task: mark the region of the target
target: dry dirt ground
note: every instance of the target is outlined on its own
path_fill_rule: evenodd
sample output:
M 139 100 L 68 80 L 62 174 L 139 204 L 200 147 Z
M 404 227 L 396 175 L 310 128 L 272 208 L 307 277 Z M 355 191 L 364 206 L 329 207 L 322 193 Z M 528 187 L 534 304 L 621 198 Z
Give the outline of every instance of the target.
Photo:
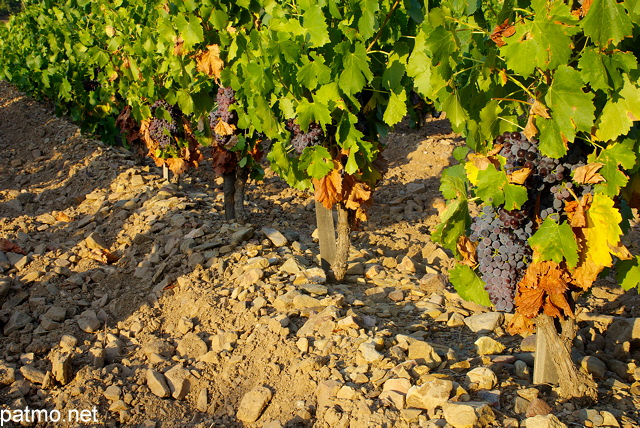
M 0 426 L 281 427 L 540 427 L 585 426 L 640 427 L 640 305 L 636 291 L 624 293 L 609 275 L 599 289 L 581 301 L 583 311 L 573 355 L 598 381 L 600 399 L 586 408 L 560 399 L 551 385 L 532 385 L 534 338 L 511 337 L 503 332 L 509 316 L 460 300 L 446 280 L 452 259 L 428 238 L 444 205 L 439 193 L 439 173 L 452 161 L 451 150 L 464 142 L 450 131 L 446 120 L 432 119 L 418 132 L 402 124 L 387 138 L 390 169 L 376 193 L 376 202 L 363 229 L 353 233 L 348 276 L 340 283 L 329 283 L 319 267 L 312 194 L 291 189 L 267 171 L 265 182 L 249 184 L 247 206 L 250 224 L 224 222 L 221 186 L 206 162 L 177 185 L 164 182 L 158 167 L 136 165 L 127 149 L 106 146 L 78 131 L 77 127 L 5 83 L 0 83 L 0 236 L 3 247 L 0 253 Z M 45 414 L 25 414 L 26 409 L 49 411 Z M 637 239 L 629 244 L 638 252 Z

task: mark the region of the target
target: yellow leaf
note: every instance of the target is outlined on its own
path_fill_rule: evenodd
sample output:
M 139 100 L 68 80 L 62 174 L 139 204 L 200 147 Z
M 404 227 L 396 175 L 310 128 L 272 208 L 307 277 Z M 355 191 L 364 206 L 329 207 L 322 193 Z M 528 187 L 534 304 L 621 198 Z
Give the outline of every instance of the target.
M 220 58 L 220 50 L 218 45 L 215 44 L 207 46 L 207 50 L 199 54 L 196 59 L 197 61 L 197 70 L 217 79 L 219 79 L 222 70 L 224 66 L 224 62 Z
M 470 182 L 474 185 L 478 185 L 478 172 L 482 170 L 486 170 L 490 164 L 493 164 L 498 171 L 503 163 L 504 158 L 497 156 L 486 156 L 479 154 L 469 154 L 468 159 L 469 159 L 465 165 L 465 169 Z
M 604 266 L 611 266 L 613 261 L 610 250 L 610 247 L 618 248 L 622 231 L 619 224 L 622 220 L 621 214 L 614 206 L 614 201 L 606 195 L 596 193 L 593 198 L 593 202 L 586 214 L 587 220 L 587 227 L 583 229 L 587 251 L 587 257 L 597 264 Z
M 116 32 L 115 28 L 112 26 L 106 26 L 105 29 L 106 34 L 110 37 L 111 37 L 115 36 Z

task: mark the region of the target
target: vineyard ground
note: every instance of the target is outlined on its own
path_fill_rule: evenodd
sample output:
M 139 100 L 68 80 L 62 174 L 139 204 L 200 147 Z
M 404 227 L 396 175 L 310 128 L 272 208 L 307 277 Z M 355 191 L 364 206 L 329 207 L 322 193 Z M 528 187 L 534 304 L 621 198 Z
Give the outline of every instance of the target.
M 552 412 L 562 423 L 574 426 L 640 427 L 640 300 L 636 291 L 623 293 L 610 275 L 580 303 L 584 309 L 575 354 L 599 381 L 599 401 L 587 410 L 559 400 L 552 387 L 531 385 L 532 339 L 505 335 L 508 317 L 460 300 L 445 279 L 452 260 L 428 236 L 445 204 L 439 196 L 439 174 L 450 162 L 453 148 L 463 143 L 442 120 L 431 119 L 417 132 L 402 124 L 387 138 L 389 171 L 377 191 L 369 222 L 353 235 L 349 274 L 343 284 L 329 284 L 317 269 L 318 244 L 313 237 L 315 220 L 312 194 L 291 189 L 267 171 L 266 182 L 248 185 L 249 224 L 231 224 L 223 220 L 221 184 L 205 161 L 200 169 L 185 175 L 178 186 L 165 183 L 154 165 L 136 165 L 127 150 L 104 146 L 7 84 L 0 85 L 0 235 L 18 246 L 0 251 L 0 409 L 16 411 L 23 409 L 97 410 L 98 426 L 370 427 L 463 426 L 460 415 L 471 409 L 493 408 L 477 424 L 518 427 L 530 415 Z M 637 254 L 640 241 L 635 232 L 626 244 Z M 76 426 L 70 421 L 54 426 Z

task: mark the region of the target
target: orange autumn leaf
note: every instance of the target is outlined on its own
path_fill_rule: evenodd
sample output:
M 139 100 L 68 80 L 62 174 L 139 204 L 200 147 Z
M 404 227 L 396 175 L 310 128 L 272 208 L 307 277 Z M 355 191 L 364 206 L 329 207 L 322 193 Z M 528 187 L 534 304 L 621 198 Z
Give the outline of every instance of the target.
M 547 297 L 544 308 L 544 312 L 548 315 L 556 317 L 561 317 L 562 315 L 561 311 L 563 311 L 565 315 L 569 316 L 573 318 L 575 316 L 568 302 L 564 293 L 559 294 L 552 294 Z M 553 311 L 554 315 L 549 314 Z
M 591 203 L 592 198 L 591 194 L 587 194 L 579 201 L 570 201 L 565 204 L 565 211 L 567 214 L 572 228 L 581 228 L 586 227 L 586 213 Z
M 507 328 L 508 333 L 512 335 L 531 333 L 534 331 L 535 325 L 534 320 L 521 314 L 519 311 L 516 311 L 509 324 Z
M 575 171 L 573 180 L 578 183 L 585 184 L 594 184 L 606 181 L 604 177 L 597 172 L 599 170 L 605 165 L 599 162 L 595 162 L 577 168 Z
M 569 290 L 570 276 L 558 263 L 552 261 L 532 262 L 527 269 L 525 275 L 518 285 L 515 301 L 518 312 L 527 317 L 534 318 L 543 310 L 547 313 L 559 313 L 559 309 L 565 310 L 565 315 L 573 316 L 573 313 L 568 305 L 563 304 L 564 294 Z
M 494 41 L 498 47 L 502 47 L 506 44 L 503 39 L 503 37 L 509 37 L 515 34 L 515 27 L 509 23 L 507 18 L 503 23 L 497 26 L 496 27 L 490 37 Z
M 197 70 L 200 71 L 217 80 L 220 79 L 222 69 L 224 68 L 224 62 L 220 58 L 220 47 L 216 44 L 207 46 L 207 50 L 201 53 L 196 57 L 197 65 Z
M 167 166 L 174 174 L 179 175 L 183 174 L 188 168 L 188 163 L 184 159 L 178 158 L 168 158 L 164 160 Z
M 346 195 L 343 194 L 343 199 L 345 203 L 346 208 L 356 210 L 360 208 L 364 204 L 370 200 L 372 193 L 367 184 L 360 182 L 355 182 Z
M 330 209 L 334 206 L 333 205 L 341 200 L 342 190 L 342 177 L 338 168 L 334 169 L 321 179 L 313 179 L 313 182 L 315 190 L 315 197 L 318 202 L 322 203 L 325 208 Z

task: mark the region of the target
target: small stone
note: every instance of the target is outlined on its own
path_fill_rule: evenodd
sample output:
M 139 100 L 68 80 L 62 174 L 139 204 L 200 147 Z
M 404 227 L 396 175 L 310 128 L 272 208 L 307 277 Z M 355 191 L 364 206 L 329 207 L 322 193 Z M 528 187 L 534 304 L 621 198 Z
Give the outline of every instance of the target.
M 37 369 L 31 365 L 25 365 L 20 368 L 20 372 L 25 378 L 33 383 L 39 384 L 43 383 L 45 377 L 45 373 Z
M 238 285 L 241 287 L 248 287 L 255 284 L 262 279 L 264 275 L 264 271 L 259 268 L 253 268 L 243 273 L 238 279 Z
M 420 279 L 419 284 L 420 289 L 428 293 L 438 293 L 444 290 L 447 286 L 447 282 L 443 275 L 436 273 L 428 273 Z
M 15 373 L 15 369 L 5 363 L 0 359 L 0 385 L 5 386 L 10 385 L 16 381 Z
M 465 319 L 465 323 L 469 328 L 469 329 L 475 333 L 486 334 L 493 332 L 498 327 L 502 325 L 504 321 L 504 314 L 501 312 L 491 312 L 487 313 L 483 313 L 472 315 L 466 318 Z
M 60 340 L 60 345 L 63 350 L 70 350 L 74 349 L 78 342 L 77 338 L 71 335 L 63 335 Z
M 306 292 L 310 294 L 319 295 L 327 295 L 328 291 L 328 287 L 325 286 L 320 284 L 301 284 L 299 287 Z
M 273 395 L 270 389 L 263 386 L 258 386 L 244 395 L 240 403 L 236 416 L 240 421 L 251 423 L 257 421 L 265 408 L 273 397 Z
M 494 388 L 498 383 L 498 379 L 496 374 L 490 369 L 485 367 L 478 367 L 468 372 L 466 376 L 472 386 L 474 386 L 478 389 L 490 390 Z
M 309 341 L 306 337 L 302 337 L 297 340 L 296 345 L 301 352 L 304 353 L 308 352 L 309 348 Z
M 178 343 L 176 350 L 179 354 L 185 357 L 192 359 L 198 359 L 203 355 L 207 353 L 208 349 L 207 345 L 199 336 L 194 333 L 187 333 Z
M 527 417 L 531 417 L 540 415 L 545 416 L 551 413 L 553 410 L 545 401 L 539 398 L 534 398 L 530 403 L 525 415 Z
M 197 400 L 196 405 L 197 410 L 201 412 L 206 412 L 209 408 L 208 395 L 207 390 L 206 388 L 202 388 L 199 393 L 198 396 Z
M 544 416 L 540 415 L 533 417 L 528 418 L 523 421 L 526 427 L 527 428 L 565 428 L 568 426 L 561 422 L 554 414 L 549 414 Z
M 442 363 L 442 359 L 437 353 L 435 349 L 428 343 L 420 340 L 417 340 L 411 344 L 408 349 L 408 358 L 416 361 L 420 364 L 425 365 L 432 369 L 437 367 Z
M 9 319 L 5 325 L 3 330 L 5 337 L 16 331 L 20 330 L 28 325 L 34 319 L 24 312 L 20 311 L 14 311 Z
M 535 333 L 523 338 L 523 339 L 521 343 L 520 348 L 522 352 L 535 352 L 536 348 L 536 337 Z
M 189 371 L 185 369 L 182 365 L 178 364 L 166 371 L 164 375 L 173 398 L 180 400 L 184 399 L 189 392 L 191 384 L 190 379 L 191 375 Z
M 115 400 L 109 407 L 109 411 L 116 412 L 127 410 L 130 407 L 122 400 Z
M 171 393 L 170 389 L 166 383 L 164 376 L 160 373 L 152 369 L 148 369 L 146 375 L 147 385 L 153 394 L 161 398 L 169 397 Z
M 347 385 L 343 385 L 336 395 L 336 397 L 340 399 L 353 400 L 357 395 L 357 391 L 352 387 Z
M 594 356 L 585 356 L 581 361 L 581 367 L 585 369 L 588 373 L 592 374 L 595 378 L 605 378 L 605 373 L 607 369 L 606 364 L 601 360 Z
M 380 394 L 379 399 L 384 401 L 388 401 L 394 404 L 397 409 L 403 409 L 405 406 L 405 398 L 411 386 L 410 380 L 405 378 L 401 378 L 399 379 L 390 379 L 385 382 L 383 388 L 383 392 Z
M 296 275 L 296 277 L 294 280 L 294 285 L 298 285 L 302 284 L 311 283 L 323 284 L 327 282 L 327 277 L 325 271 L 320 268 L 311 268 L 302 271 Z
M 602 416 L 603 420 L 601 426 L 606 427 L 620 427 L 619 423 L 613 414 L 607 411 L 601 411 L 600 414 Z
M 530 380 L 531 374 L 529 367 L 525 362 L 521 360 L 517 360 L 514 364 L 515 368 L 515 373 L 516 377 L 517 377 L 524 380 Z
M 461 314 L 453 312 L 447 322 L 447 326 L 450 327 L 460 327 L 465 325 L 464 318 Z
M 408 390 L 406 398 L 407 407 L 412 407 L 424 409 L 432 411 L 441 406 L 448 401 L 453 389 L 453 382 L 445 379 L 435 379 L 418 386 L 413 386 Z
M 530 401 L 522 397 L 518 396 L 516 396 L 514 400 L 513 407 L 513 411 L 518 414 L 525 414 L 530 405 Z
M 443 405 L 443 415 L 447 422 L 454 428 L 474 428 L 487 426 L 495 420 L 495 415 L 489 404 L 484 402 L 448 402 Z
M 80 329 L 87 333 L 94 333 L 100 330 L 102 323 L 98 320 L 97 316 L 80 316 L 77 321 L 78 325 Z
M 417 269 L 416 270 L 416 265 L 414 261 L 410 258 L 406 256 L 405 256 L 397 266 L 398 271 L 405 273 L 415 273 Z
M 501 354 L 505 350 L 505 346 L 499 342 L 492 338 L 487 336 L 483 336 L 476 340 L 475 344 L 479 355 L 492 355 Z
M 292 302 L 293 308 L 300 310 L 310 308 L 321 306 L 320 300 L 308 295 L 300 294 L 295 297 Z
M 121 388 L 115 385 L 110 385 L 112 386 L 107 387 L 103 394 L 106 399 L 110 401 L 115 401 L 120 399 L 121 393 Z
M 230 239 L 231 245 L 236 245 L 242 242 L 249 240 L 253 235 L 255 230 L 250 227 L 242 227 L 233 233 Z
M 364 359 L 368 362 L 375 362 L 380 361 L 385 357 L 381 353 L 377 351 L 375 347 L 375 343 L 371 342 L 365 342 L 359 345 L 359 349 Z
M 63 385 L 67 384 L 73 379 L 71 360 L 71 355 L 67 353 L 56 352 L 52 354 L 51 359 L 52 368 L 51 369 L 52 374 L 56 381 Z
M 395 302 L 402 302 L 400 301 L 404 300 L 404 292 L 401 290 L 395 290 L 391 292 L 386 296 L 389 298 L 389 299 Z
M 281 247 L 285 246 L 288 242 L 286 237 L 279 231 L 273 228 L 263 227 L 262 231 L 268 239 L 272 242 L 275 247 Z

